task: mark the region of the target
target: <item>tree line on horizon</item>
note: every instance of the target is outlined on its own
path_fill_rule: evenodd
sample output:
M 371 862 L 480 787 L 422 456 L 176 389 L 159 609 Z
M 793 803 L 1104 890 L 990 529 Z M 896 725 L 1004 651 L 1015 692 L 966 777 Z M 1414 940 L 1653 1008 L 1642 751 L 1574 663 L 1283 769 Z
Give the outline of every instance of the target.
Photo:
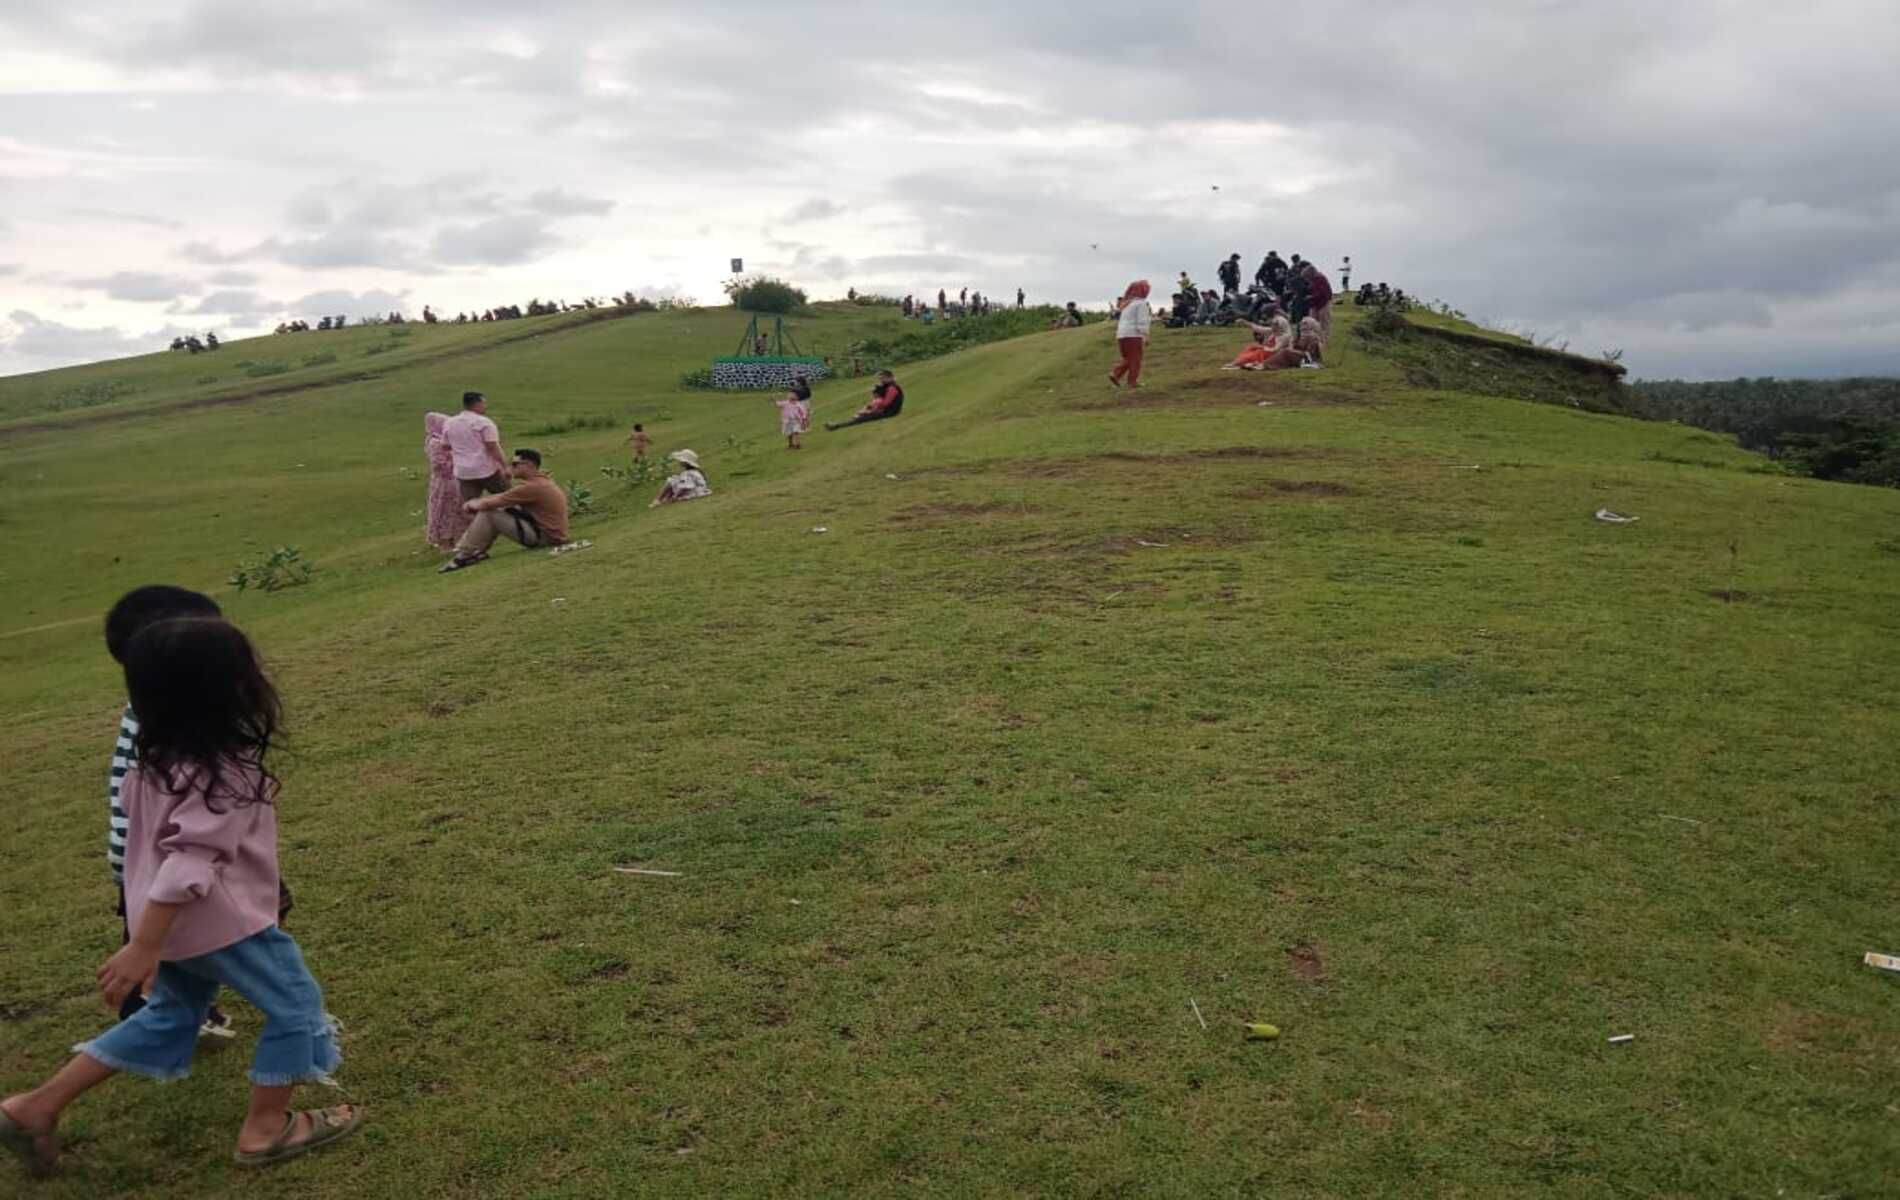
M 1743 448 L 1765 454 L 1791 472 L 1827 480 L 1900 488 L 1900 379 L 1865 377 L 1831 380 L 1788 380 L 1765 377 L 1719 382 L 1658 381 L 1629 384 L 1637 415 L 1647 419 L 1673 421 L 1733 436 Z

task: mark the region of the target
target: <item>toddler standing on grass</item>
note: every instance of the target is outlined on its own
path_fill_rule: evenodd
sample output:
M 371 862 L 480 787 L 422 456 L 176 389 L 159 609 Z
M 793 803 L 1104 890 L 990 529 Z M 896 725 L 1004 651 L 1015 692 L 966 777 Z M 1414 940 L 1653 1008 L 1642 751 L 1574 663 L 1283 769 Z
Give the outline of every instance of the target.
M 137 764 L 123 778 L 125 899 L 131 940 L 100 967 L 96 976 L 106 1005 L 116 1008 L 134 991 L 149 990 L 149 1002 L 111 1029 L 77 1048 L 76 1056 L 37 1089 L 0 1099 L 0 1140 L 35 1170 L 50 1169 L 58 1158 L 57 1126 L 65 1109 L 83 1093 L 123 1070 L 166 1081 L 188 1075 L 198 1031 L 220 986 L 230 986 L 266 1017 L 253 1062 L 250 1104 L 236 1139 L 235 1162 L 264 1167 L 353 1133 L 365 1116 L 354 1104 L 292 1113 L 289 1102 L 297 1083 L 326 1080 L 341 1062 L 335 1027 L 295 942 L 278 927 L 277 781 L 266 764 L 282 716 L 279 700 L 245 635 L 222 619 L 176 616 L 144 626 L 122 648 L 127 687 L 137 719 Z
M 644 462 L 651 444 L 650 436 L 645 432 L 642 423 L 634 423 L 633 431 L 628 440 L 632 447 L 632 461 L 636 464 Z
M 775 402 L 780 415 L 781 433 L 787 438 L 787 449 L 802 449 L 799 441 L 800 435 L 809 426 L 811 390 L 805 376 L 796 376 L 790 390 Z

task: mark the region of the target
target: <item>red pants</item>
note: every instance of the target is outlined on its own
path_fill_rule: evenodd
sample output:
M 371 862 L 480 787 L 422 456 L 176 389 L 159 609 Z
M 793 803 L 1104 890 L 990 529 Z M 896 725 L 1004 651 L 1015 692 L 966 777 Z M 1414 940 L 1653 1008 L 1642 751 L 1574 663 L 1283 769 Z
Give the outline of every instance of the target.
M 1118 338 L 1118 345 L 1123 359 L 1111 372 L 1111 378 L 1119 382 L 1125 376 L 1129 386 L 1138 386 L 1139 377 L 1145 344 L 1145 340 L 1139 337 Z

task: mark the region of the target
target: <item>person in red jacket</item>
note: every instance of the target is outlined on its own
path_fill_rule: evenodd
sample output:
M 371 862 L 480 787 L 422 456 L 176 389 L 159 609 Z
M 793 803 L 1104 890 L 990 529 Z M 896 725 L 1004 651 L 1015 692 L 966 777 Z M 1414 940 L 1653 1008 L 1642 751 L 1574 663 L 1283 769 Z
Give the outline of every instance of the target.
M 1308 313 L 1319 325 L 1322 341 L 1330 342 L 1332 313 L 1331 309 L 1334 293 L 1329 279 L 1310 261 L 1302 265 L 1301 272 L 1308 284 Z
M 842 422 L 826 422 L 825 429 L 832 431 L 853 425 L 894 417 L 901 411 L 904 395 L 902 388 L 897 384 L 891 371 L 883 370 L 878 373 L 876 386 L 872 389 L 871 400 L 850 419 Z

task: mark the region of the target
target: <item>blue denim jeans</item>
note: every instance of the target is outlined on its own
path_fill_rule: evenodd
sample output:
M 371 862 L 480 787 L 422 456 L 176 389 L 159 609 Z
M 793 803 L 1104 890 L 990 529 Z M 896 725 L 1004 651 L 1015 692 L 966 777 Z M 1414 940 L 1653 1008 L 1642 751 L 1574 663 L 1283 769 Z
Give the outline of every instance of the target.
M 229 986 L 266 1016 L 252 1065 L 251 1081 L 258 1086 L 277 1086 L 324 1080 L 341 1064 L 335 1021 L 324 1011 L 321 992 L 293 939 L 274 926 L 230 946 L 199 957 L 161 964 L 148 1004 L 100 1036 L 73 1048 L 112 1069 L 169 1081 L 188 1075 L 201 1023 L 220 986 Z

